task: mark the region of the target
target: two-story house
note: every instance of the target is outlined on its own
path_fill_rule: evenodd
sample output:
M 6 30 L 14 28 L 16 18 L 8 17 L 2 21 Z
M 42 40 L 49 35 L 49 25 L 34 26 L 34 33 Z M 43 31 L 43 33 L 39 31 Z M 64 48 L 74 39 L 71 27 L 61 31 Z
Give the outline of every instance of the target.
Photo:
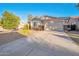
M 35 29 L 48 30 L 63 30 L 63 20 L 55 17 L 47 16 L 42 16 L 40 17 L 34 17 L 31 21 L 30 19 L 29 23 L 31 27 L 31 29 Z

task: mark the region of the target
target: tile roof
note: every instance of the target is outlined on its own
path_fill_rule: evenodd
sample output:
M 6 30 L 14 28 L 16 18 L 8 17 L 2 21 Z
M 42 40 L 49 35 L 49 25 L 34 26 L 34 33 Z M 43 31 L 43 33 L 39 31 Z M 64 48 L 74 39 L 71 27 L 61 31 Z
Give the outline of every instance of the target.
M 79 20 L 79 16 L 73 16 L 70 18 L 73 18 L 75 20 Z

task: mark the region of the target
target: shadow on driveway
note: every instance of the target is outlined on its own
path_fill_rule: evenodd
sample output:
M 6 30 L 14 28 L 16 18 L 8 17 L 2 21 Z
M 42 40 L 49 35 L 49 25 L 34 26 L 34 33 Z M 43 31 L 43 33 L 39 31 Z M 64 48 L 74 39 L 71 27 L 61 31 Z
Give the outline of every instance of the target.
M 69 37 L 63 35 L 53 34 L 52 35 L 59 37 L 66 39 L 69 39 Z
M 17 32 L 10 32 L 8 33 L 1 33 L 0 36 L 0 45 L 5 44 L 12 41 L 16 40 L 20 38 L 27 37 Z

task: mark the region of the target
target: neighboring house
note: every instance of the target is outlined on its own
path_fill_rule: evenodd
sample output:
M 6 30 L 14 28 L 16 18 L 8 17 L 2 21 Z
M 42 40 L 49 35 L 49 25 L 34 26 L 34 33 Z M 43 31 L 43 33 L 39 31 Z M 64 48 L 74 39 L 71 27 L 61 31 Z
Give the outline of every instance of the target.
M 41 17 L 34 17 L 31 21 L 30 19 L 29 23 L 31 27 L 31 29 L 35 29 L 48 30 L 63 30 L 63 20 L 55 17 L 47 16 L 43 16 Z
M 75 25 L 75 29 L 78 30 L 79 30 L 79 16 L 73 16 L 75 17 L 71 17 L 70 21 L 69 21 L 71 25 Z
M 49 30 L 51 29 L 52 30 L 63 30 L 63 22 L 59 21 L 50 21 L 49 23 L 48 21 L 48 26 L 46 26 L 50 29 Z
M 63 19 L 61 19 L 52 17 L 48 19 L 47 18 L 48 22 L 46 23 L 46 27 L 50 30 L 63 30 Z
M 71 19 L 65 20 L 64 24 L 65 26 L 65 30 L 79 30 L 79 16 L 75 16 L 71 17 L 69 18 Z

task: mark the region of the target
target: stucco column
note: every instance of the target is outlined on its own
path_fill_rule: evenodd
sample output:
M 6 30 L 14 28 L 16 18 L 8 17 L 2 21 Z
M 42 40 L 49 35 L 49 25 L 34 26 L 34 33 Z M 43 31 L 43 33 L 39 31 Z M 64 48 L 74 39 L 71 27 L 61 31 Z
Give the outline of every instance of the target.
M 47 21 L 44 25 L 44 30 L 47 30 Z

